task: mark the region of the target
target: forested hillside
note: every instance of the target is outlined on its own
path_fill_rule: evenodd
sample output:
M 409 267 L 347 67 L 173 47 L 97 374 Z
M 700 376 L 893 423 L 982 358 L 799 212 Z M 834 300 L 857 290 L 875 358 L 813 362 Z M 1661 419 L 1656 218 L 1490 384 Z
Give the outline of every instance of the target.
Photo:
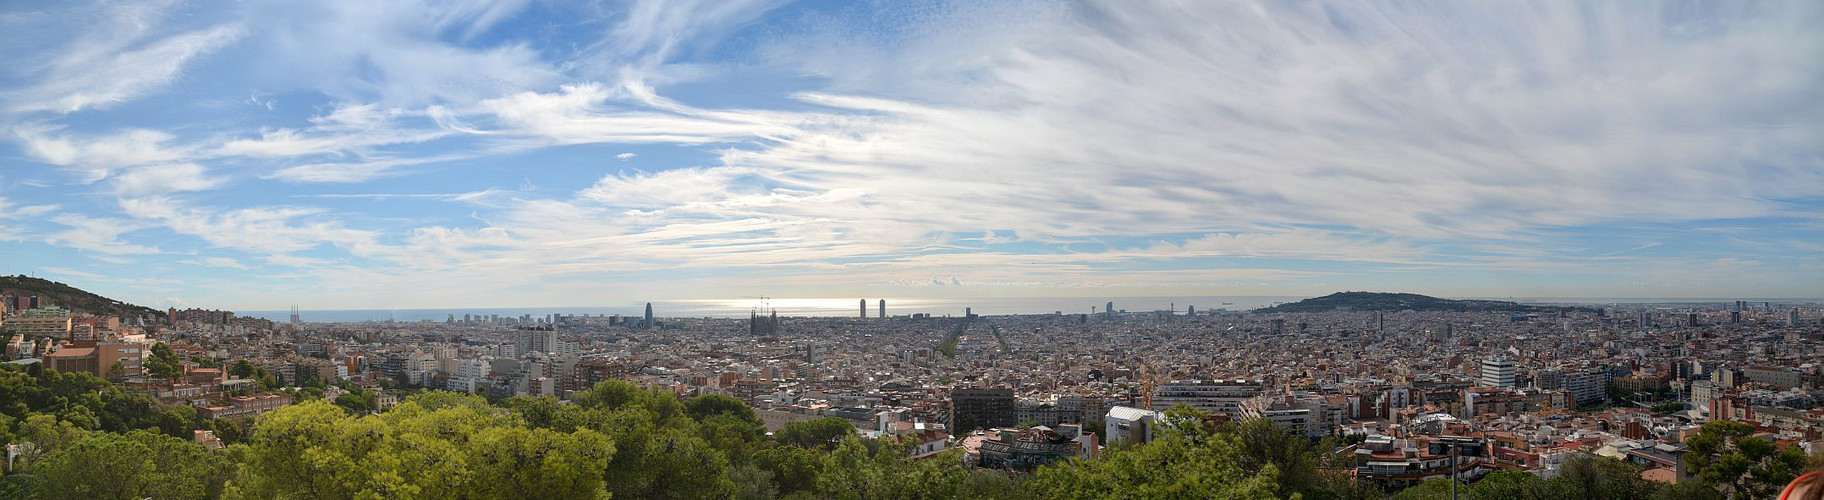
M 164 317 L 166 313 L 152 308 L 126 303 L 105 297 L 58 282 L 22 275 L 0 276 L 0 296 L 18 296 L 23 297 L 38 296 L 41 302 L 54 305 L 75 311 L 107 316 L 116 316 L 126 318 L 144 317 L 149 320 Z

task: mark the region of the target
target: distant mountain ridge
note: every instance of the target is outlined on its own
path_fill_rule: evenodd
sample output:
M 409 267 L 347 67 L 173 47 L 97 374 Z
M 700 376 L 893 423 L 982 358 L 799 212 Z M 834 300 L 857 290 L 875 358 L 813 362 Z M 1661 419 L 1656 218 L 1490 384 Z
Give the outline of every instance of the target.
M 1505 301 L 1483 300 L 1454 300 L 1409 293 L 1395 293 L 1347 291 L 1259 309 L 1255 312 L 1275 313 L 1296 312 L 1326 312 L 1342 310 L 1365 311 L 1405 311 L 1506 312 L 1537 312 L 1581 309 L 1574 307 L 1546 306 L 1534 306 Z
M 165 311 L 123 302 L 98 295 L 63 283 L 22 275 L 0 276 L 0 295 L 20 297 L 38 296 L 41 300 L 53 305 L 74 311 L 106 316 L 133 317 L 162 318 L 166 315 Z

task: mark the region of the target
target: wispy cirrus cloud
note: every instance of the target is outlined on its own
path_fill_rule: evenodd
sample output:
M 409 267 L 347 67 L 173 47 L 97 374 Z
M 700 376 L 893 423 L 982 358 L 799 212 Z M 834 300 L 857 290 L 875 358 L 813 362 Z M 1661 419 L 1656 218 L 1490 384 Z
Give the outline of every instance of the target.
M 51 221 L 66 227 L 64 230 L 49 235 L 44 241 L 50 244 L 98 253 L 109 256 L 157 254 L 159 250 L 154 247 L 130 243 L 121 239 L 124 234 L 149 228 L 147 224 L 133 220 L 112 218 L 97 218 L 75 213 L 68 213 L 52 217 Z
M 35 61 L 27 59 L 16 70 L 36 78 L 37 84 L 0 92 L 0 97 L 8 111 L 15 113 L 49 112 L 62 114 L 109 106 L 142 97 L 170 85 L 193 59 L 216 51 L 241 38 L 246 33 L 240 24 L 226 23 L 196 30 L 163 35 L 152 32 L 169 14 L 170 2 L 147 2 L 143 3 L 103 5 L 97 16 L 79 16 L 97 23 L 79 28 L 85 31 L 49 56 Z M 79 18 L 72 16 L 58 16 L 60 21 Z
M 245 257 L 246 271 L 285 267 L 302 294 L 333 282 L 340 297 L 432 304 L 501 289 L 564 290 L 526 301 L 573 298 L 572 281 L 656 279 L 677 293 L 737 293 L 759 282 L 801 292 L 1007 288 L 1066 293 L 1223 291 L 1265 286 L 1302 293 L 1366 283 L 1494 296 L 1507 289 L 1559 295 L 1597 289 L 1596 279 L 1663 285 L 1654 265 L 1717 265 L 1755 278 L 1705 278 L 1796 291 L 1820 261 L 1802 241 L 1816 235 L 1824 173 L 1824 60 L 1823 7 L 1805 3 L 1712 3 L 1577 7 L 1558 5 L 1214 2 L 1171 5 L 1087 0 L 828 5 L 765 1 L 640 1 L 579 5 L 520 2 L 334 2 L 241 4 L 197 25 L 164 24 L 165 5 L 121 18 L 148 19 L 115 43 L 76 41 L 96 54 L 133 54 L 168 45 L 177 65 L 133 68 L 140 85 L 107 99 L 46 92 L 32 120 L 5 123 L 20 154 L 117 203 L 112 220 L 140 229 L 57 240 L 67 247 L 177 240 Z M 135 115 L 101 127 L 58 111 L 115 112 L 105 103 L 151 98 L 218 52 L 238 69 L 198 83 L 225 87 L 236 112 L 168 120 Z M 39 54 L 14 90 L 50 88 L 55 61 L 94 58 L 59 48 Z M 1740 228 L 1716 239 L 1704 227 Z

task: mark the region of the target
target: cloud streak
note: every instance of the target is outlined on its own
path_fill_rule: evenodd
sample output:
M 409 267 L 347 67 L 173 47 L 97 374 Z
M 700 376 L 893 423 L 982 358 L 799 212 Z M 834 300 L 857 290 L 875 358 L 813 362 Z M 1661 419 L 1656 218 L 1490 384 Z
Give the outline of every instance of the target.
M 3 102 L 29 118 L 3 122 L 20 155 L 115 203 L 109 217 L 69 215 L 36 239 L 105 256 L 157 257 L 171 239 L 239 257 L 190 258 L 199 271 L 286 270 L 300 288 L 333 283 L 345 295 L 428 304 L 504 289 L 564 290 L 534 300 L 566 298 L 572 281 L 648 280 L 735 294 L 758 281 L 804 293 L 1021 288 L 1056 293 L 1227 291 L 1269 285 L 1297 293 L 1380 283 L 1494 296 L 1512 287 L 1554 294 L 1589 289 L 1592 273 L 1621 282 L 1650 282 L 1653 265 L 1725 266 L 1750 276 L 1721 285 L 1804 292 L 1790 277 L 1821 269 L 1815 248 L 1778 242 L 1819 238 L 1824 180 L 1824 8 L 1804 2 L 1599 5 L 1205 2 L 1174 5 L 1088 0 L 830 7 L 769 2 L 633 2 L 604 6 L 558 6 L 524 2 L 258 4 L 198 26 L 166 27 L 161 9 L 122 10 L 116 18 L 149 20 L 116 42 L 89 36 L 44 54 Z M 75 111 L 109 113 L 108 104 L 152 98 L 215 52 L 248 60 L 246 79 L 227 79 L 234 114 L 191 122 L 137 116 L 107 128 L 62 116 Z M 124 67 L 118 87 L 87 79 L 96 61 L 156 56 L 164 63 Z M 1695 237 L 1721 225 L 1743 226 L 1735 240 Z M 347 195 L 322 190 L 344 186 L 371 193 L 466 193 L 461 195 Z

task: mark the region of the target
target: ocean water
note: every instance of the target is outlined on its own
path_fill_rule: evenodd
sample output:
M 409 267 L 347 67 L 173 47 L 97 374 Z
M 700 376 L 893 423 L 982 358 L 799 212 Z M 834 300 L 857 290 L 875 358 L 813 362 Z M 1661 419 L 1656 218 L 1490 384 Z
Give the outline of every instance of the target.
M 1106 303 L 1113 301 L 1115 309 L 1132 312 L 1174 309 L 1182 314 L 1191 305 L 1202 311 L 1222 309 L 1233 311 L 1249 310 L 1304 299 L 1297 296 L 1203 296 L 1191 297 L 1033 298 L 1029 297 L 922 299 L 886 297 L 888 314 L 894 316 L 924 313 L 936 316 L 961 316 L 968 312 L 983 315 L 1069 313 L 1101 312 Z M 653 301 L 654 315 L 660 317 L 698 317 L 731 318 L 746 317 L 750 312 L 776 310 L 782 316 L 853 317 L 859 314 L 859 298 L 778 298 L 767 300 L 745 298 Z M 309 322 L 416 321 L 443 321 L 453 314 L 458 320 L 465 314 L 496 315 L 507 317 L 530 315 L 536 317 L 552 314 L 643 316 L 645 302 L 614 305 L 562 307 L 309 310 L 300 311 L 301 320 Z M 290 310 L 235 311 L 242 315 L 281 321 L 289 320 Z M 869 317 L 877 316 L 878 296 L 867 299 Z
M 921 313 L 937 316 L 961 316 L 968 312 L 984 315 L 1065 313 L 1069 314 L 1099 312 L 1111 300 L 1116 310 L 1133 312 L 1173 310 L 1183 313 L 1189 305 L 1201 311 L 1219 310 L 1245 311 L 1308 298 L 1304 296 L 1178 296 L 1174 297 L 1037 298 L 1033 297 L 959 298 L 941 299 L 919 298 L 886 298 L 889 315 L 898 316 Z M 660 300 L 652 302 L 655 317 L 745 318 L 750 312 L 776 310 L 781 316 L 820 317 L 856 317 L 859 313 L 859 298 L 778 298 L 767 300 L 743 298 L 723 299 Z M 308 322 L 417 321 L 445 321 L 451 314 L 459 319 L 465 314 L 542 317 L 548 314 L 638 316 L 643 314 L 645 302 L 613 305 L 564 307 L 307 310 L 300 311 L 301 319 Z M 1728 298 L 1558 298 L 1534 297 L 1472 297 L 1532 304 L 1630 305 L 1635 304 L 1696 304 L 1727 305 L 1736 300 L 1747 300 L 1753 304 L 1768 302 L 1776 304 L 1816 304 L 1819 299 L 1767 298 L 1742 299 Z M 236 311 L 242 315 L 285 321 L 289 319 L 289 310 Z M 867 298 L 869 318 L 876 316 L 879 297 Z

